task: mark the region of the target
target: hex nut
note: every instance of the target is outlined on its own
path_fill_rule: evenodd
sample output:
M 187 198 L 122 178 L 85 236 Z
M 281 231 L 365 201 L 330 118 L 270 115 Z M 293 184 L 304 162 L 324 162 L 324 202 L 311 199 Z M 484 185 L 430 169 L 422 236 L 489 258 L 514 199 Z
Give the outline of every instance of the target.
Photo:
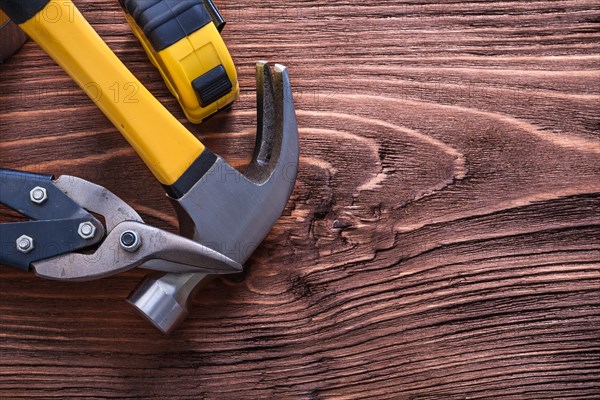
M 31 201 L 37 204 L 41 204 L 44 202 L 48 199 L 47 191 L 44 187 L 37 186 L 30 191 L 30 197 Z
M 94 236 L 96 231 L 96 227 L 90 222 L 84 222 L 79 225 L 78 232 L 81 238 L 86 239 L 92 239 Z
M 128 252 L 132 253 L 137 251 L 141 247 L 142 243 L 141 239 L 137 232 L 133 231 L 126 231 L 121 234 L 120 240 L 120 244 L 122 248 Z
M 18 251 L 24 254 L 26 254 L 34 250 L 34 239 L 26 235 L 21 235 L 16 241 L 16 246 Z

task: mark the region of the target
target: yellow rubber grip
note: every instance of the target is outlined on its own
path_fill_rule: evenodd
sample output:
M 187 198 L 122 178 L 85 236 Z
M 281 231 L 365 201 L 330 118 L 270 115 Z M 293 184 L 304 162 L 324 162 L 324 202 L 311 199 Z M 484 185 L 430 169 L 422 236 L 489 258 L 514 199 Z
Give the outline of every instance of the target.
M 136 151 L 159 181 L 164 185 L 173 185 L 205 149 L 202 143 L 183 126 L 135 77 L 116 56 L 89 24 L 70 0 L 52 0 L 41 11 L 19 26 L 37 43 L 68 73 L 98 106 Z

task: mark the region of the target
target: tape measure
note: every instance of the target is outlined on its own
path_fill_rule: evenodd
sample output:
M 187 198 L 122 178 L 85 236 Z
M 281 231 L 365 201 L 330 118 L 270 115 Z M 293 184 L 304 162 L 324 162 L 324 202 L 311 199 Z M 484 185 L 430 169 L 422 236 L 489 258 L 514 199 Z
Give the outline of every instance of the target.
M 120 0 L 126 13 L 126 17 L 135 35 L 139 39 L 149 58 L 162 75 L 169 89 L 179 102 L 189 121 L 197 124 L 218 111 L 227 107 L 239 97 L 239 86 L 236 69 L 231 56 L 219 32 L 226 23 L 212 0 Z

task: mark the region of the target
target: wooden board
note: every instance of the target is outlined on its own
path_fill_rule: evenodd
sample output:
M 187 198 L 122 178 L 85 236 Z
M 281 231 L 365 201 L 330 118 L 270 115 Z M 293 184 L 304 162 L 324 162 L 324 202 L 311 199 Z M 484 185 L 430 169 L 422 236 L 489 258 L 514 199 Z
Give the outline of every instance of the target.
M 283 217 L 248 263 L 249 271 L 243 283 L 219 278 L 199 293 L 187 322 L 172 337 L 162 337 L 123 301 L 146 272 L 135 271 L 91 283 L 57 283 L 2 267 L 0 282 L 0 398 L 352 399 L 591 399 L 600 397 L 600 161 L 600 7 L 597 1 L 414 2 L 393 0 L 351 1 L 237 1 L 218 4 L 229 23 L 223 33 L 239 69 L 242 94 L 234 108 L 199 126 L 186 125 L 213 149 L 241 169 L 249 160 L 255 136 L 254 63 L 261 58 L 288 65 L 294 86 L 301 140 L 301 162 L 298 182 Z M 36 44 L 31 42 L 0 68 L 0 158 L 2 167 L 79 176 L 106 186 L 138 209 L 147 222 L 176 233 L 177 220 L 159 185 L 110 123 Z M 76 4 L 123 61 L 179 119 L 184 116 L 127 26 L 116 0 L 77 0 Z M 0 221 L 10 220 L 4 209 Z

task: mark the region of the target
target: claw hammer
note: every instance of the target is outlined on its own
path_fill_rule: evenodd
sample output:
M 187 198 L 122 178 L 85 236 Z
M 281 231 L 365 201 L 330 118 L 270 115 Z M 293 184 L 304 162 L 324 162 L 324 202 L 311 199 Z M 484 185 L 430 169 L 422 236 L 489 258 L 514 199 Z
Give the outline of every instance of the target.
M 249 258 L 279 218 L 292 192 L 298 171 L 299 151 L 297 122 L 287 68 L 276 64 L 273 73 L 267 62 L 257 63 L 257 102 L 258 122 L 256 142 L 252 161 L 244 175 L 210 151 L 172 115 L 161 104 L 132 74 L 102 40 L 70 0 L 0 0 L 0 8 L 52 57 L 81 87 L 111 121 L 135 150 L 165 189 L 177 212 L 181 234 L 224 254 L 242 264 Z M 172 331 L 188 316 L 188 305 L 199 284 L 208 278 L 205 274 L 171 274 L 149 278 L 130 295 L 129 302 L 144 316 L 165 334 Z M 116 102 L 110 93 L 115 84 L 132 94 L 130 101 Z

